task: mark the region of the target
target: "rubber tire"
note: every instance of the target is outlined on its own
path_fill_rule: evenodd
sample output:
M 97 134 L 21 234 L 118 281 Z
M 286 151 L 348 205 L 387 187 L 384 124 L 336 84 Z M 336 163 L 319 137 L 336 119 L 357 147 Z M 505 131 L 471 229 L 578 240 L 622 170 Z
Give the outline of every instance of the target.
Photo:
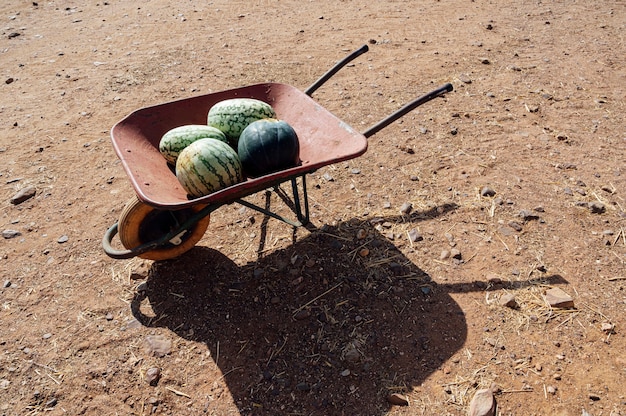
M 197 205 L 180 210 L 171 211 L 158 209 L 144 203 L 134 196 L 127 203 L 122 211 L 118 224 L 118 230 L 120 241 L 126 249 L 131 250 L 147 242 L 156 240 L 170 231 L 170 227 L 174 225 L 174 220 L 184 220 L 194 213 L 200 211 L 205 205 Z M 163 247 L 142 253 L 137 257 L 156 261 L 172 259 L 181 255 L 195 246 L 205 233 L 211 220 L 208 214 L 192 226 L 181 238 L 182 242 L 178 245 L 169 243 Z

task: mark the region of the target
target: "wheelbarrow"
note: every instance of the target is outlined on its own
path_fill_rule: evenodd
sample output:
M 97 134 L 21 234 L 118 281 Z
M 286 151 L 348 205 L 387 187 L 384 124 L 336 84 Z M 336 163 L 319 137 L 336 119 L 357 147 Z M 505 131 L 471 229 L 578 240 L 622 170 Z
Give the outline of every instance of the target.
M 422 104 L 453 90 L 452 85 L 448 83 L 412 101 L 363 132 L 358 132 L 314 101 L 310 96 L 339 70 L 360 55 L 369 50 L 365 44 L 338 62 L 304 92 L 294 87 L 279 83 L 262 83 L 169 102 L 136 110 L 114 125 L 111 131 L 112 144 L 136 194 L 125 206 L 118 221 L 105 232 L 102 242 L 105 253 L 116 260 L 137 257 L 153 260 L 165 260 L 177 257 L 194 247 L 207 230 L 211 213 L 222 206 L 235 202 L 296 227 L 307 224 L 310 219 L 305 176 L 322 167 L 361 156 L 366 152 L 368 138 Z M 206 124 L 208 110 L 216 103 L 230 98 L 253 98 L 264 101 L 271 105 L 279 118 L 289 123 L 299 136 L 300 162 L 297 166 L 244 181 L 200 198 L 190 199 L 158 148 L 161 137 L 172 128 L 190 124 Z M 258 192 L 271 189 L 280 194 L 294 213 L 297 220 L 290 219 L 242 199 Z M 279 185 L 291 182 L 292 196 L 288 196 Z M 124 249 L 113 248 L 112 241 L 117 234 Z

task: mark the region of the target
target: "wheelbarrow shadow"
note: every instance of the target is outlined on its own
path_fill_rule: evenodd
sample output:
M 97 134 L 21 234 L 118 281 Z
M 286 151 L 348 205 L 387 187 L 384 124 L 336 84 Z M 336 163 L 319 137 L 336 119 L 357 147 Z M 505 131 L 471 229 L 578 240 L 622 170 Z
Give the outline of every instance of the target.
M 451 296 L 451 292 L 486 289 L 469 283 L 461 285 L 439 285 L 372 227 L 365 227 L 367 235 L 360 240 L 355 237 L 363 222 L 354 220 L 334 226 L 315 230 L 308 236 L 285 249 L 274 252 L 252 263 L 239 266 L 218 251 L 200 245 L 177 259 L 153 264 L 144 291 L 137 294 L 131 308 L 136 318 L 145 326 L 168 328 L 182 338 L 206 344 L 222 375 L 216 382 L 225 384 L 241 414 L 289 415 L 293 414 L 326 415 L 358 414 L 383 415 L 391 411 L 387 397 L 393 393 L 409 394 L 462 348 L 467 336 L 467 325 L 463 311 Z M 144 300 L 149 300 L 152 317 L 142 313 Z M 365 246 L 370 252 L 358 252 Z

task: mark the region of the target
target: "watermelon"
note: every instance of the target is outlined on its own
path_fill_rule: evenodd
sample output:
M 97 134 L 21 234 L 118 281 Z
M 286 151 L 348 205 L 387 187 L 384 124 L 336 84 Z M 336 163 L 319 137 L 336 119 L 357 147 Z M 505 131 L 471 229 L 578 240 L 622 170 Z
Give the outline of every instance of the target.
M 176 163 L 176 176 L 180 183 L 191 197 L 199 197 L 213 193 L 242 181 L 243 177 L 242 166 L 235 150 L 228 144 L 217 139 L 205 138 L 193 142 L 180 153 Z
M 244 130 L 239 138 L 237 152 L 245 173 L 251 176 L 259 176 L 296 166 L 299 160 L 299 142 L 295 130 L 286 121 L 274 119 L 263 119 L 249 124 Z
M 181 151 L 193 142 L 202 138 L 211 138 L 227 142 L 227 138 L 221 130 L 207 125 L 184 125 L 172 129 L 165 133 L 162 137 L 159 144 L 159 151 L 170 164 L 175 165 L 178 157 Z
M 218 102 L 212 106 L 209 110 L 207 118 L 207 124 L 220 130 L 225 134 L 233 148 L 236 149 L 238 140 L 241 133 L 251 122 L 267 118 L 276 118 L 276 113 L 270 104 L 260 100 L 249 98 L 234 98 Z

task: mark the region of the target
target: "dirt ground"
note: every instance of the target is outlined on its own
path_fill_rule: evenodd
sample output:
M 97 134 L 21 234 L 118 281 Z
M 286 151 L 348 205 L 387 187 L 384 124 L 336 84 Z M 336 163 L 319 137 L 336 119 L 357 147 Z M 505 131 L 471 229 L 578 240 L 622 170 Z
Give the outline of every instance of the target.
M 494 386 L 499 415 L 626 415 L 626 163 L 626 46 L 626 4 L 622 1 L 342 1 L 89 1 L 3 1 L 0 46 L 0 229 L 0 414 L 5 415 L 464 415 L 476 391 Z M 103 253 L 101 240 L 135 192 L 111 145 L 110 129 L 117 121 L 141 107 L 267 81 L 286 83 L 304 90 L 336 62 L 365 43 L 371 49 L 334 76 L 312 96 L 322 106 L 361 132 L 414 98 L 450 81 L 455 90 L 422 106 L 371 137 L 365 155 L 325 167 L 307 177 L 312 225 L 297 229 L 234 203 L 214 211 L 206 234 L 194 249 L 171 261 L 115 260 Z M 261 192 L 247 199 L 289 215 L 281 198 Z M 563 307 L 551 304 L 546 294 L 557 287 L 572 298 Z M 13 199 L 29 187 L 36 193 L 24 201 Z

